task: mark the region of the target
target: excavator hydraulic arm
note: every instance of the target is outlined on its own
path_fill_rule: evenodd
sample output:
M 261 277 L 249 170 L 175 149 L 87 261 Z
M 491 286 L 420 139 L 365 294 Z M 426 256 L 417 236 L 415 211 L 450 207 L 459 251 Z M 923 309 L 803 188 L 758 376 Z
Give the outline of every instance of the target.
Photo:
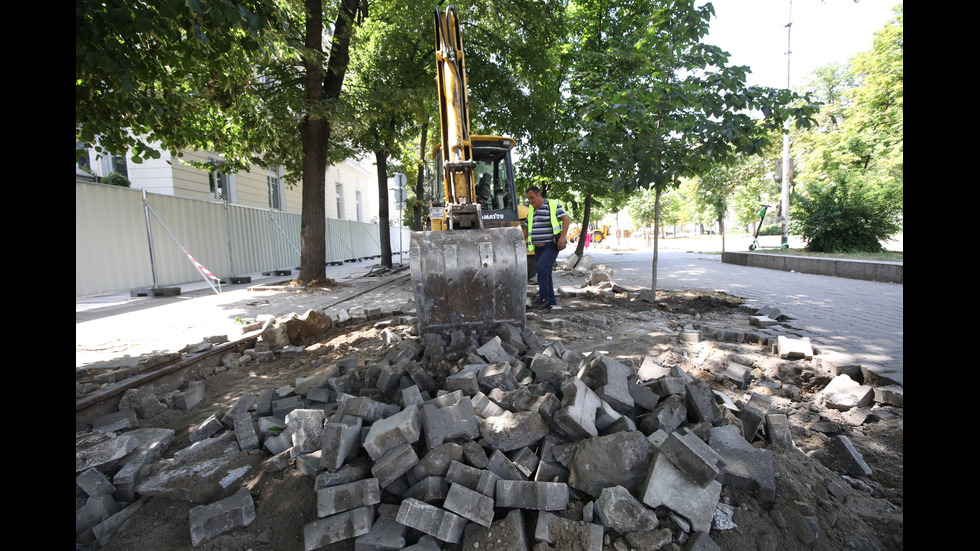
M 443 180 L 445 219 L 431 226 L 440 230 L 412 232 L 410 246 L 410 264 L 415 294 L 420 336 L 434 333 L 447 337 L 458 330 L 484 337 L 492 334 L 500 323 L 511 323 L 523 328 L 525 323 L 525 300 L 527 285 L 527 253 L 522 230 L 517 224 L 517 204 L 511 205 L 515 212 L 514 223 L 506 227 L 484 227 L 480 201 L 477 200 L 476 167 L 470 133 L 465 59 L 459 21 L 455 7 L 449 6 L 444 13 L 435 10 L 435 44 L 442 144 L 441 149 L 443 174 L 435 175 Z
M 435 19 L 435 47 L 441 130 L 445 193 L 449 223 L 453 226 L 461 228 L 482 228 L 482 222 L 476 198 L 475 168 L 476 164 L 473 158 L 472 144 L 470 140 L 466 67 L 458 16 L 455 7 L 449 6 L 443 14 L 436 10 Z

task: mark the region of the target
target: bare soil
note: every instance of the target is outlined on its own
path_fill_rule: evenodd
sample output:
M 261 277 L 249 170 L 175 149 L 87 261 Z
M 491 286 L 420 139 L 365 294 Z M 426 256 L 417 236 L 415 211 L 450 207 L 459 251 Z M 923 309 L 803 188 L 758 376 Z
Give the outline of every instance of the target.
M 560 338 L 566 348 L 586 353 L 598 350 L 637 367 L 647 355 L 665 365 L 677 365 L 729 396 L 739 406 L 755 392 L 771 396 L 774 412 L 788 414 L 797 451 L 774 451 L 777 491 L 776 503 L 763 505 L 751 495 L 724 488 L 721 503 L 733 506 L 732 527 L 716 526 L 709 535 L 724 550 L 879 550 L 903 549 L 903 410 L 877 406 L 859 415 L 821 408 L 815 397 L 827 380 L 810 368 L 808 360 L 784 361 L 755 345 L 717 342 L 707 337 L 696 343 L 681 344 L 676 335 L 682 328 L 701 329 L 703 335 L 716 328 L 749 328 L 748 316 L 737 309 L 738 299 L 722 294 L 662 293 L 655 305 L 621 295 L 564 300 L 564 311 L 528 317 L 528 325 L 544 344 Z M 115 533 L 103 549 L 153 551 L 196 550 L 219 551 L 268 550 L 303 550 L 303 526 L 317 518 L 313 479 L 292 466 L 280 472 L 264 472 L 260 465 L 269 455 L 257 450 L 250 457 L 254 468 L 245 481 L 257 508 L 255 521 L 193 547 L 190 540 L 189 511 L 195 504 L 156 497 L 143 497 L 138 512 Z M 304 358 L 253 363 L 206 377 L 207 401 L 187 411 L 168 409 L 140 425 L 174 429 L 177 439 L 165 457 L 188 445 L 189 431 L 216 411 L 228 409 L 241 394 L 293 384 L 297 379 L 322 371 L 334 361 L 355 353 L 365 359 L 383 354 L 382 328 L 372 323 L 341 328 L 309 346 Z M 821 448 L 835 431 L 848 436 L 875 474 L 858 480 L 831 470 L 807 454 Z M 713 368 L 735 356 L 755 368 L 753 383 L 745 390 L 715 378 Z M 630 547 L 623 536 L 607 530 L 603 551 L 624 551 Z M 661 549 L 681 549 L 684 537 L 663 511 L 660 528 L 671 526 L 675 542 Z M 564 327 L 552 328 L 542 322 L 555 317 L 567 320 Z M 354 550 L 353 539 L 323 549 Z M 410 326 L 393 326 L 388 329 L 408 335 Z M 444 549 L 458 549 L 462 546 L 445 544 Z

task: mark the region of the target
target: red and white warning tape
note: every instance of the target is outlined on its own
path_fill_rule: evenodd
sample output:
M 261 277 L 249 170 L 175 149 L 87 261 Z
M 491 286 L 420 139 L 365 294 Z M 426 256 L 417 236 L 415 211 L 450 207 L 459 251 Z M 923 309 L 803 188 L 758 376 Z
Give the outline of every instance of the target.
M 216 277 L 208 270 L 195 259 L 182 247 L 180 248 L 184 253 L 194 265 L 198 269 L 205 275 L 211 279 L 220 281 L 220 279 Z

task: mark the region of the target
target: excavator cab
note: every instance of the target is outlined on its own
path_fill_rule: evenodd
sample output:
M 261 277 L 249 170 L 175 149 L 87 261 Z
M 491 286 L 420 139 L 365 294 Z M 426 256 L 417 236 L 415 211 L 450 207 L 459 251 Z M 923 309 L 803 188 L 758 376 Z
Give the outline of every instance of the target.
M 515 141 L 509 137 L 495 136 L 472 136 L 470 140 L 474 165 L 473 171 L 475 175 L 475 202 L 480 208 L 480 221 L 484 228 L 489 228 L 519 225 L 526 217 L 526 207 L 519 201 L 514 180 L 514 171 L 511 153 Z M 430 193 L 430 209 L 427 224 L 427 229 L 438 231 L 449 229 L 450 221 L 447 216 L 446 207 L 446 188 L 451 184 L 447 181 L 441 143 L 433 151 L 435 174 L 443 176 L 435 182 Z M 456 221 L 456 229 L 461 225 Z

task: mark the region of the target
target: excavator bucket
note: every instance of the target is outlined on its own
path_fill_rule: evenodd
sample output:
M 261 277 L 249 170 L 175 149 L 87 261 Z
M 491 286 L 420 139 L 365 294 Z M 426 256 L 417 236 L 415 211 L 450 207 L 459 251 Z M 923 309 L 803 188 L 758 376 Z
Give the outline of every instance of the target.
M 447 338 L 454 331 L 474 332 L 480 337 L 492 335 L 500 323 L 511 323 L 523 329 L 525 325 L 525 299 L 527 288 L 526 246 L 522 230 L 518 226 L 478 230 L 438 231 L 418 231 L 412 233 L 410 244 L 410 265 L 415 294 L 420 336 L 435 333 Z

